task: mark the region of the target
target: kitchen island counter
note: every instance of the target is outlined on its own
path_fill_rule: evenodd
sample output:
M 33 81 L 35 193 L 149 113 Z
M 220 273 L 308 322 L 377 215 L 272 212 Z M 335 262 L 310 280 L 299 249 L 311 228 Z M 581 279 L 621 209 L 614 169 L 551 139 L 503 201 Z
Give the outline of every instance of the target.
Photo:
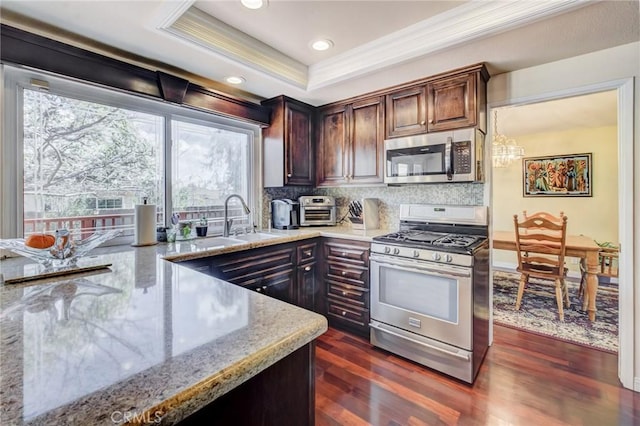
M 205 275 L 168 261 L 164 257 L 176 252 L 176 245 L 163 245 L 134 248 L 125 246 L 97 250 L 96 262 L 113 264 L 108 269 L 21 284 L 0 285 L 1 314 L 0 319 L 0 424 L 175 424 L 308 345 L 328 328 L 326 319 L 322 316 Z M 21 257 L 0 261 L 0 271 L 5 277 L 17 274 L 29 262 Z

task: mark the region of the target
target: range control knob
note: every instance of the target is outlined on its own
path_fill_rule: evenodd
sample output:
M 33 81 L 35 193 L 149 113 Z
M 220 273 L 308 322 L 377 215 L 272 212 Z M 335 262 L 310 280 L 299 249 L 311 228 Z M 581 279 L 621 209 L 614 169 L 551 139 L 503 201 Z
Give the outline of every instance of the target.
M 418 258 L 420 256 L 420 252 L 418 250 L 414 250 L 413 253 L 413 257 Z
M 391 252 L 391 248 L 389 247 L 384 247 L 384 252 L 387 254 Z
M 445 259 L 446 262 L 452 262 L 453 258 L 451 255 L 447 254 L 446 254 L 444 259 Z
M 438 253 L 433 253 L 432 255 L 432 259 L 438 261 L 441 259 L 441 255 Z
M 393 250 L 393 254 L 398 255 L 400 253 L 400 249 L 398 248 L 394 248 Z

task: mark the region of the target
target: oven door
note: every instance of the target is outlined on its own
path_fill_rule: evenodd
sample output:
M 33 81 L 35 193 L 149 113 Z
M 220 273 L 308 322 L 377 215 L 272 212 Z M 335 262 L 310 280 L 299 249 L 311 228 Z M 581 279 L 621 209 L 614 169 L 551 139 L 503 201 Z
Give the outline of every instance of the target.
M 473 301 L 472 272 L 471 268 L 372 254 L 370 258 L 371 278 L 371 318 L 384 323 L 470 351 L 472 350 L 473 316 Z

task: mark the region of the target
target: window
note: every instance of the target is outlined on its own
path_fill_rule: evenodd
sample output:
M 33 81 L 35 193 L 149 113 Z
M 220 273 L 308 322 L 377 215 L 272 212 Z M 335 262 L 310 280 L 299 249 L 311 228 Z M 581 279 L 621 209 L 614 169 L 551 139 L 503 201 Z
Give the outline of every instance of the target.
M 257 141 L 258 127 L 214 115 L 55 77 L 4 66 L 3 70 L 5 83 L 3 123 L 17 123 L 3 128 L 1 187 L 2 209 L 0 219 L 2 238 L 26 236 L 34 232 L 51 231 L 65 227 L 71 229 L 75 238 L 85 238 L 100 229 L 123 229 L 125 237 L 133 235 L 135 205 L 145 199 L 158 206 L 157 225 L 167 224 L 170 215 L 163 212 L 177 213 L 182 221 L 208 218 L 210 233 L 222 233 L 224 201 L 231 194 L 240 194 L 252 208 L 255 204 L 254 145 Z M 229 210 L 235 224 L 252 224 L 254 219 L 232 203 Z

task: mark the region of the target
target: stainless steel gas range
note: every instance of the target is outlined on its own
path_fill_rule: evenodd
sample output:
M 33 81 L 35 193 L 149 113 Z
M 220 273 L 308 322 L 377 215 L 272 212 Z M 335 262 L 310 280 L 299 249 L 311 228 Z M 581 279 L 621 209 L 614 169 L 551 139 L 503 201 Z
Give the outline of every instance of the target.
M 400 232 L 374 238 L 370 254 L 371 286 L 371 308 L 370 341 L 374 345 L 469 383 L 473 383 L 488 347 L 489 311 L 489 252 L 487 208 L 479 206 L 463 206 L 410 204 L 400 206 Z

